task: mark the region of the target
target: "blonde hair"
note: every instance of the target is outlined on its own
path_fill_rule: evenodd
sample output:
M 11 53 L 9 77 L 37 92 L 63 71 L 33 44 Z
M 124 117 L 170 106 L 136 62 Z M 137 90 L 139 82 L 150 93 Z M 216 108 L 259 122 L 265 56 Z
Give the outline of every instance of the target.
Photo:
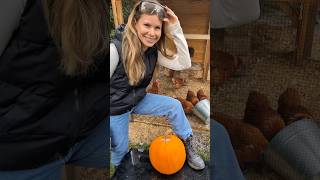
M 65 74 L 72 76 L 82 74 L 86 75 L 89 70 L 89 68 L 94 62 L 94 58 L 98 55 L 103 54 L 107 52 L 107 44 L 106 40 L 107 34 L 107 4 L 102 0 L 44 0 L 43 2 L 44 10 L 48 23 L 50 34 L 51 32 L 52 37 L 56 44 L 60 49 L 62 56 L 60 63 L 61 67 Z
M 138 84 L 139 82 L 145 75 L 146 68 L 143 59 L 143 47 L 142 43 L 139 39 L 135 28 L 135 24 L 139 19 L 142 14 L 147 14 L 141 12 L 137 9 L 141 2 L 134 5 L 134 7 L 128 18 L 128 21 L 123 34 L 122 45 L 122 56 L 124 68 L 129 80 L 129 84 L 133 86 Z M 176 47 L 170 34 L 165 32 L 165 24 L 163 23 L 161 31 L 162 31 L 161 36 L 159 40 L 155 46 L 166 58 L 172 59 L 176 51 Z M 158 1 L 152 0 L 148 0 L 149 2 L 151 1 L 160 5 Z

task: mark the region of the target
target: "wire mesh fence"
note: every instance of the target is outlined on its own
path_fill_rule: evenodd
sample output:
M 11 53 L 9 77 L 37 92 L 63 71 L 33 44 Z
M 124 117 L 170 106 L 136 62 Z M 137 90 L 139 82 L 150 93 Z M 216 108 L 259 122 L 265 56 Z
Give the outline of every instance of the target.
M 320 74 L 320 29 L 317 23 L 314 27 L 309 23 L 305 23 L 306 20 L 302 15 L 313 18 L 316 13 L 309 6 L 313 5 L 312 1 L 296 0 L 261 0 L 261 15 L 259 19 L 249 24 L 236 27 L 221 29 L 214 29 L 211 33 L 212 38 L 211 47 L 211 81 L 213 81 L 213 86 L 212 95 L 214 110 L 227 113 L 236 117 L 242 119 L 244 115 L 245 106 L 248 95 L 253 90 L 258 91 L 268 96 L 272 106 L 276 111 L 279 95 L 289 87 L 297 89 L 301 94 L 303 103 L 312 113 L 319 124 L 320 116 L 319 105 L 320 107 L 320 97 L 319 93 L 320 85 L 318 78 Z M 312 30 L 305 34 L 304 40 L 312 39 L 312 46 L 308 47 L 302 46 L 301 39 L 301 33 L 305 26 L 313 27 Z M 302 64 L 296 64 L 299 51 L 304 48 L 312 53 L 305 57 Z M 309 8 L 309 13 L 303 12 Z
M 279 97 L 287 88 L 293 88 L 299 92 L 299 97 L 292 97 L 292 99 L 301 98 L 301 105 L 307 109 L 313 116 L 313 120 L 320 126 L 320 83 L 319 79 L 320 75 L 320 22 L 316 22 L 316 14 L 319 13 L 314 6 L 316 0 L 260 0 L 261 8 L 261 15 L 257 20 L 249 24 L 236 27 L 221 29 L 213 29 L 211 32 L 211 84 L 211 97 L 212 111 L 226 114 L 237 119 L 244 121 L 247 102 L 250 92 L 256 91 L 266 96 L 273 110 L 277 112 Z M 266 180 L 273 179 L 284 179 L 265 165 L 258 168 L 260 170 L 250 169 L 245 172 L 246 179 L 262 179 Z

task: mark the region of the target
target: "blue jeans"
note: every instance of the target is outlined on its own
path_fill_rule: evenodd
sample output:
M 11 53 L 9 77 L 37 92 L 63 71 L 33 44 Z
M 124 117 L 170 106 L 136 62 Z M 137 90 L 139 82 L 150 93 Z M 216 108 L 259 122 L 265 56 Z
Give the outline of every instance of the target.
M 228 134 L 225 128 L 219 123 L 213 120 L 211 120 L 211 135 L 210 133 L 211 139 L 211 157 L 212 167 L 210 170 L 210 179 L 219 180 L 243 180 L 245 179 L 240 168 L 234 151 Z
M 187 118 L 186 117 L 183 109 L 181 103 L 177 100 L 171 97 L 154 94 L 147 93 L 145 97 L 130 111 L 126 113 L 120 115 L 110 116 L 110 124 L 111 146 L 111 160 L 112 164 L 118 166 L 125 155 L 128 151 L 128 134 L 129 118 L 131 113 L 146 115 L 165 116 L 168 120 L 173 129 L 174 133 L 178 135 L 180 138 L 185 139 L 191 135 L 192 135 L 192 130 Z
M 107 128 L 106 121 L 104 120 L 96 127 L 88 137 L 74 145 L 69 151 L 67 155 L 64 158 L 50 163 L 35 169 L 24 170 L 12 171 L 0 171 L 0 180 L 58 180 L 62 178 L 62 169 L 65 164 L 70 164 L 78 166 L 98 168 L 106 168 L 108 164 L 107 159 L 107 147 L 108 147 L 106 142 L 107 136 L 106 132 Z

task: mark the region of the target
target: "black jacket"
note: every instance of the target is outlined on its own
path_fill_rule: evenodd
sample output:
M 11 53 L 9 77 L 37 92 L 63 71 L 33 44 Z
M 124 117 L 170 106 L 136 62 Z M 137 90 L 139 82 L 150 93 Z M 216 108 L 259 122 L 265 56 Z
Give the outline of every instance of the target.
M 157 61 L 157 48 L 153 47 L 147 49 L 143 55 L 143 59 L 146 67 L 146 72 L 144 77 L 137 86 L 131 86 L 128 82 L 128 78 L 123 66 L 123 61 L 121 57 L 121 39 L 122 41 L 121 31 L 123 31 L 123 27 L 120 27 L 113 42 L 117 48 L 120 59 L 118 64 L 110 80 L 110 115 L 119 115 L 129 111 L 135 106 L 142 100 L 146 93 L 146 89 L 152 79 L 153 72 L 155 68 Z
M 95 66 L 86 77 L 80 76 L 73 78 L 68 77 L 60 70 L 59 65 L 60 54 L 49 34 L 46 21 L 42 9 L 41 0 L 28 0 L 20 21 L 20 25 L 13 35 L 8 45 L 0 57 L 0 170 L 9 170 L 34 168 L 50 162 L 66 155 L 70 147 L 80 140 L 87 136 L 94 127 L 100 122 L 107 117 L 107 85 L 106 81 L 107 77 L 106 65 L 108 54 L 100 55 L 97 59 Z

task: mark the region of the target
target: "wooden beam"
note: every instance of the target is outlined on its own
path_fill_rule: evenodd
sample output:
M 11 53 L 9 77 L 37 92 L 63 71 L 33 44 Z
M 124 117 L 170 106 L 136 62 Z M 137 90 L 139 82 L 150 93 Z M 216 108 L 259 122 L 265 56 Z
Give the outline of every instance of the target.
M 310 58 L 312 50 L 313 39 L 314 37 L 314 32 L 316 21 L 316 17 L 318 4 L 318 0 L 308 0 L 309 4 L 309 10 L 307 26 L 306 39 L 306 43 L 304 49 L 305 53 L 304 54 L 304 58 L 306 59 Z
M 207 40 L 205 51 L 205 55 L 203 65 L 203 80 L 206 80 L 208 75 L 209 68 L 210 62 L 210 40 L 211 39 Z
M 117 10 L 118 19 L 118 23 L 120 24 L 124 23 L 123 17 L 122 2 L 121 0 L 116 0 Z
M 208 73 L 210 64 L 210 23 L 209 21 L 208 29 L 208 33 L 209 39 L 207 39 L 206 45 L 204 58 L 203 65 L 203 80 L 207 80 Z
M 118 22 L 117 14 L 116 5 L 116 0 L 111 0 L 112 6 L 113 16 L 114 22 L 114 26 L 117 27 L 119 23 Z
M 188 39 L 193 39 L 202 40 L 206 40 L 210 39 L 210 34 L 184 34 L 185 38 Z
M 115 27 L 119 26 L 120 24 L 124 23 L 123 18 L 122 3 L 122 1 L 120 0 L 111 0 L 112 4 L 113 15 L 114 19 L 114 23 Z
M 317 0 L 303 0 L 303 8 L 301 11 L 299 19 L 300 19 L 298 27 L 297 40 L 297 47 L 296 64 L 299 65 L 303 64 L 303 63 L 306 59 L 310 57 L 312 47 L 314 30 L 315 22 L 315 17 L 317 9 Z

